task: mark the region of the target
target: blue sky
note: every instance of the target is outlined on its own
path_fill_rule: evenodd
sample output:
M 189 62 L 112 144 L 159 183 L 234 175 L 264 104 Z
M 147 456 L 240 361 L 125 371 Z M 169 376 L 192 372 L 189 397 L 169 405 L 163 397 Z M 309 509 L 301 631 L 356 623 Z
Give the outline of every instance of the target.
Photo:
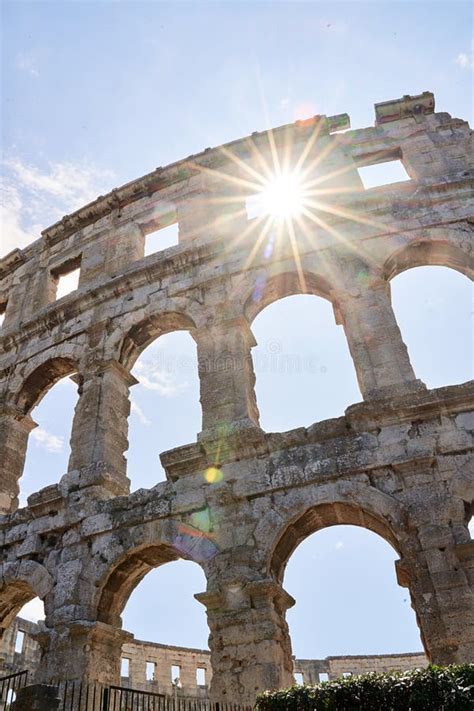
M 353 128 L 374 124 L 373 103 L 430 89 L 436 94 L 437 109 L 470 120 L 472 112 L 472 9 L 468 2 L 332 2 L 37 2 L 3 2 L 2 83 L 2 155 L 3 175 L 2 254 L 39 236 L 39 230 L 101 193 L 167 163 L 258 130 L 317 113 L 350 113 Z M 396 586 L 392 549 L 374 534 L 350 527 L 336 527 L 313 535 L 292 555 L 284 582 L 298 603 L 288 616 L 295 654 L 304 657 L 348 653 L 414 651 L 421 646 L 406 591 Z M 317 297 L 301 296 L 280 301 L 262 312 L 252 326 L 259 345 L 254 350 L 258 401 L 265 430 L 283 430 L 342 414 L 346 406 L 361 399 L 342 328 L 335 325 L 330 305 Z M 194 343 L 188 334 L 178 333 L 161 338 L 142 355 L 134 370 L 141 383 L 133 388 L 128 459 L 132 488 L 149 487 L 163 478 L 158 452 L 192 441 L 201 427 Z M 471 293 L 467 278 L 443 268 L 423 268 L 402 274 L 392 282 L 393 305 L 418 376 L 431 387 L 472 378 Z M 148 575 L 132 595 L 124 616 L 124 626 L 140 637 L 171 643 L 206 646 L 205 610 L 190 595 L 203 590 L 206 584 L 197 565 L 172 563 Z M 32 414 L 40 426 L 33 432 L 22 485 L 22 496 L 58 479 L 67 467 L 69 433 L 76 389 L 65 380 L 52 389 Z M 302 367 L 288 374 L 268 372 L 265 357 L 273 351 L 299 357 Z

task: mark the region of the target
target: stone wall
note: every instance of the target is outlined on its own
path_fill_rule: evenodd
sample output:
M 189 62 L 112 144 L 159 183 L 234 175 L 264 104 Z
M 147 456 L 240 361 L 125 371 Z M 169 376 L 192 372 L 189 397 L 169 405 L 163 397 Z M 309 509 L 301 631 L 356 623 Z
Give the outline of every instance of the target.
M 329 656 L 321 660 L 295 660 L 294 671 L 298 674 L 302 674 L 304 683 L 315 684 L 325 680 L 331 680 L 343 676 L 357 676 L 371 672 L 378 672 L 407 671 L 413 669 L 426 667 L 427 663 L 426 655 L 422 653 L 407 653 L 403 654 Z
M 5 676 L 9 674 L 29 670 L 34 671 L 39 665 L 41 653 L 40 647 L 34 636 L 38 630 L 38 625 L 22 618 L 15 618 L 12 624 L 5 631 L 0 640 L 0 676 Z
M 134 587 L 150 569 L 182 557 L 202 566 L 208 585 L 196 598 L 206 607 L 213 674 L 210 693 L 215 700 L 252 701 L 259 690 L 289 685 L 293 674 L 291 643 L 285 613 L 294 602 L 282 587 L 285 565 L 298 543 L 319 529 L 336 524 L 360 525 L 377 533 L 393 546 L 399 557 L 394 575 L 409 591 L 427 658 L 441 664 L 474 659 L 474 547 L 467 525 L 473 509 L 472 438 L 474 427 L 472 382 L 428 390 L 414 372 L 391 305 L 389 280 L 407 268 L 432 264 L 448 266 L 468 276 L 473 274 L 472 239 L 474 228 L 472 135 L 467 122 L 436 111 L 430 93 L 378 105 L 376 126 L 339 133 L 338 121 L 323 116 L 260 133 L 185 159 L 112 191 L 45 230 L 37 241 L 8 255 L 0 263 L 0 307 L 6 314 L 0 337 L 0 517 L 0 629 L 7 629 L 23 605 L 37 595 L 44 601 L 46 616 L 36 680 L 46 682 L 56 678 L 119 681 L 121 647 L 131 639 L 121 628 L 121 613 Z M 271 302 L 297 292 L 317 295 L 331 302 L 337 323 L 344 329 L 363 398 L 340 417 L 283 433 L 266 433 L 260 427 L 251 354 L 253 318 Z M 196 441 L 160 455 L 168 479 L 148 490 L 130 491 L 126 458 L 132 365 L 145 347 L 162 334 L 188 329 L 197 344 L 203 426 Z M 60 378 L 73 374 L 78 386 L 68 469 L 57 483 L 30 496 L 26 508 L 16 509 L 33 407 Z M 249 181 L 277 152 L 288 157 L 291 166 L 303 163 L 317 208 L 281 232 L 270 259 L 264 221 L 247 216 L 245 199 L 258 188 Z M 401 159 L 410 180 L 364 191 L 358 167 Z M 144 257 L 146 234 L 178 222 L 179 245 Z M 80 266 L 79 289 L 56 300 L 58 278 Z
M 207 698 L 212 675 L 212 670 L 209 650 L 195 649 L 138 640 L 133 639 L 123 645 L 121 655 L 128 663 L 128 675 L 121 677 L 121 685 L 131 688 L 170 694 L 177 693 L 184 696 L 198 698 Z M 317 683 L 324 678 L 332 679 L 348 674 L 356 676 L 368 672 L 404 671 L 425 666 L 428 660 L 423 653 L 409 653 L 407 654 L 343 656 L 332 656 L 317 660 L 306 660 L 294 659 L 294 672 L 301 675 L 304 682 L 310 684 Z M 22 671 L 27 669 L 34 674 L 40 660 L 40 647 L 33 637 L 39 626 L 17 617 L 0 642 L 0 675 Z M 14 650 L 16 636 L 19 630 L 25 631 L 25 640 L 22 652 L 17 654 Z M 197 677 L 198 669 L 203 670 L 203 677 Z M 179 667 L 178 677 L 172 671 Z M 179 677 L 179 684 L 174 685 Z

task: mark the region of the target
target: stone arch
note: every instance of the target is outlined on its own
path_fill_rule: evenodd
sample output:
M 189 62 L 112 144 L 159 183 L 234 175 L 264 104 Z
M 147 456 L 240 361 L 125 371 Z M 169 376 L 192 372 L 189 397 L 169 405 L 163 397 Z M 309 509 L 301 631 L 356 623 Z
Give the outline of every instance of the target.
M 471 379 L 468 345 L 469 341 L 469 313 L 470 303 L 469 292 L 474 275 L 474 261 L 466 242 L 462 243 L 457 237 L 456 230 L 445 233 L 445 238 L 440 238 L 439 231 L 405 245 L 392 253 L 384 263 L 383 274 L 388 283 L 393 312 L 408 354 L 414 372 L 429 389 L 465 382 Z M 456 319 L 462 313 L 462 327 L 458 329 Z M 454 299 L 448 296 L 458 290 L 458 298 Z M 436 303 L 436 317 L 434 312 Z
M 296 271 L 284 271 L 270 277 L 256 299 L 253 293 L 247 297 L 244 307 L 244 317 L 250 325 L 253 340 L 252 347 L 257 346 L 253 352 L 252 363 L 255 373 L 255 395 L 260 414 L 260 421 L 262 429 L 278 431 L 311 424 L 315 421 L 342 415 L 346 407 L 362 399 L 357 380 L 357 362 L 351 349 L 346 326 L 341 320 L 338 309 L 337 290 L 325 275 L 312 271 L 308 268 L 304 273 L 303 282 Z M 327 411 L 314 409 L 310 394 L 313 388 L 321 403 L 323 399 L 320 394 L 330 395 L 327 401 L 334 409 Z M 326 362 L 319 359 L 328 357 L 327 348 L 338 363 L 325 378 L 316 378 L 316 373 L 325 372 Z M 347 381 L 348 388 L 341 388 L 335 400 L 330 396 L 334 391 L 337 369 Z M 272 387 L 271 382 L 277 372 L 283 372 L 289 377 Z M 310 319 L 317 319 L 325 325 L 317 331 L 309 327 Z M 304 333 L 306 349 L 296 342 Z M 297 372 L 301 374 L 296 385 L 291 379 Z M 281 397 L 287 387 L 289 392 L 288 401 Z M 284 409 L 286 414 L 278 423 L 277 418 Z M 307 373 L 315 377 L 311 380 L 307 379 Z M 278 403 L 284 403 L 286 408 L 280 408 Z
M 22 384 L 15 398 L 15 403 L 19 410 L 25 415 L 29 413 L 41 400 L 46 394 L 59 380 L 78 371 L 78 364 L 74 358 L 67 356 L 55 356 L 47 359 L 39 365 L 32 368 L 23 380 Z
M 7 563 L 0 567 L 0 578 L 1 582 L 0 593 L 0 637 L 10 625 L 22 607 L 33 598 L 38 597 L 43 600 L 53 588 L 54 582 L 51 576 L 43 566 L 35 561 L 26 560 L 21 562 Z
M 448 239 L 430 239 L 426 238 L 414 241 L 394 251 L 386 260 L 383 266 L 383 274 L 385 279 L 389 281 L 399 274 L 409 269 L 422 266 L 442 266 L 451 268 L 463 274 L 472 279 L 474 274 L 474 259 L 463 249 L 459 245 Z
M 308 493 L 294 496 L 294 505 L 290 507 L 282 501 L 283 511 L 278 512 L 278 506 L 267 515 L 272 522 L 270 525 L 278 532 L 273 537 L 268 551 L 267 572 L 280 583 L 282 581 L 286 565 L 293 552 L 304 539 L 321 529 L 335 525 L 357 525 L 378 534 L 393 547 L 396 552 L 401 556 L 405 538 L 404 533 L 408 516 L 401 504 L 391 497 L 369 486 L 348 483 L 340 490 L 328 485 L 315 488 L 315 502 L 308 502 Z M 263 521 L 258 525 L 268 526 L 270 521 Z
M 111 540 L 107 542 L 108 550 L 114 549 L 118 551 L 114 561 L 108 565 L 97 584 L 98 592 L 96 603 L 97 621 L 121 627 L 121 614 L 133 590 L 150 571 L 166 563 L 182 559 L 194 562 L 204 568 L 206 562 L 218 552 L 217 546 L 201 530 L 178 520 L 170 519 L 160 525 L 155 522 L 131 529 L 127 534 L 133 543 L 126 551 L 127 543 L 120 544 L 124 534 L 113 535 Z
M 153 313 L 142 318 L 131 326 L 121 341 L 119 348 L 119 362 L 128 369 L 132 368 L 135 362 L 143 350 L 155 340 L 161 336 L 175 331 L 184 330 L 192 332 L 196 327 L 194 322 L 191 317 L 181 312 L 175 311 L 170 311 L 163 313 Z
M 302 294 L 307 294 L 319 296 L 332 302 L 333 288 L 327 279 L 320 275 L 309 272 L 304 272 L 303 276 L 304 284 L 297 272 L 287 271 L 270 277 L 262 286 L 257 298 L 255 298 L 255 287 L 252 287 L 252 291 L 245 300 L 244 307 L 244 314 L 250 324 L 260 312 L 272 303 L 288 296 Z

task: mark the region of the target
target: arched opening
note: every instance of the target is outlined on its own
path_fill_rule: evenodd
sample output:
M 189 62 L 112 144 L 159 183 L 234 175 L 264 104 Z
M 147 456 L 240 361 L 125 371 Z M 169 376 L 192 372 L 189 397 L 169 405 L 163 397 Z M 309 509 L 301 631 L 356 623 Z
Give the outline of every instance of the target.
M 38 622 L 44 619 L 45 615 L 43 602 L 39 597 L 35 597 L 23 605 L 19 610 L 15 609 L 13 619 L 0 638 L 0 676 L 5 676 L 9 674 L 15 674 L 27 670 L 31 673 L 35 671 L 40 659 L 40 647 L 34 636 L 38 630 Z M 25 595 L 30 593 L 25 591 Z
M 205 609 L 193 596 L 206 589 L 206 580 L 202 568 L 196 563 L 179 555 L 175 547 L 161 544 L 156 546 L 147 546 L 127 557 L 114 569 L 105 584 L 99 603 L 98 615 L 100 620 L 116 626 L 122 624 L 122 628 L 135 636 L 122 644 L 120 664 L 121 683 L 126 686 L 165 694 L 207 699 L 212 671 L 207 641 L 209 632 L 206 619 Z M 178 526 L 175 533 L 181 537 L 177 545 L 186 549 L 186 538 L 191 534 Z
M 296 600 L 296 605 L 287 612 L 287 619 L 292 639 L 293 653 L 297 658 L 323 660 L 327 657 L 368 656 L 422 652 L 422 645 L 414 611 L 411 607 L 409 592 L 397 585 L 394 563 L 398 556 L 391 545 L 376 533 L 355 525 L 338 525 L 318 531 L 306 538 L 292 554 L 285 571 L 284 587 Z M 341 672 L 361 673 L 364 665 L 360 660 L 340 660 Z M 377 671 L 378 662 L 373 659 L 373 667 L 366 671 Z M 332 668 L 337 669 L 336 660 L 332 660 Z
M 473 378 L 472 364 L 473 360 L 472 325 L 472 283 L 469 278 L 449 267 L 437 266 L 421 266 L 410 268 L 403 262 L 399 267 L 407 270 L 396 274 L 391 283 L 393 308 L 416 375 L 430 388 L 465 382 Z
M 3 672 L 0 676 L 21 672 L 27 669 L 33 672 L 37 667 L 40 656 L 40 650 L 35 638 L 38 621 L 44 619 L 44 606 L 39 596 L 44 599 L 53 586 L 52 578 L 43 566 L 31 560 L 5 565 L 0 573 L 2 584 L 0 591 L 0 673 L 3 667 Z
M 57 483 L 61 476 L 67 472 L 70 452 L 70 438 L 75 407 L 78 399 L 77 384 L 67 375 L 59 378 L 52 387 L 49 380 L 47 391 L 41 390 L 41 394 L 33 400 L 32 407 L 30 413 L 34 421 L 38 426 L 32 430 L 29 437 L 23 473 L 20 483 L 20 506 L 26 506 L 28 496 L 51 484 Z M 69 365 L 69 372 L 73 366 Z
M 201 409 L 199 399 L 199 384 L 196 345 L 188 330 L 180 330 L 160 336 L 141 351 L 133 366 L 132 373 L 139 383 L 131 389 L 131 415 L 129 419 L 129 448 L 127 453 L 128 473 L 133 489 L 153 487 L 156 483 L 165 479 L 165 474 L 160 462 L 160 453 L 195 441 L 201 426 Z
M 289 295 L 272 302 L 259 312 L 252 325 L 252 330 L 258 345 L 252 351 L 253 361 L 256 378 L 256 392 L 262 428 L 268 431 L 283 431 L 302 426 L 308 426 L 318 421 L 343 415 L 346 407 L 362 399 L 343 327 L 336 324 L 331 302 L 315 293 Z
M 397 535 L 404 518 L 403 511 L 387 497 L 378 494 L 355 504 L 360 495 L 354 488 L 348 504 L 341 500 L 317 504 L 308 509 L 301 500 L 302 507 L 277 535 L 270 558 L 268 572 L 296 601 L 295 607 L 288 609 L 287 616 L 294 659 L 294 671 L 301 674 L 305 683 L 318 683 L 327 674 L 332 678 L 348 673 L 359 674 L 368 671 L 385 671 L 423 666 L 427 663 L 420 640 L 420 634 L 407 590 L 397 585 L 395 562 L 400 556 Z
M 0 591 L 0 637 L 8 629 L 22 609 L 35 598 L 35 594 L 28 582 L 20 579 L 4 586 Z

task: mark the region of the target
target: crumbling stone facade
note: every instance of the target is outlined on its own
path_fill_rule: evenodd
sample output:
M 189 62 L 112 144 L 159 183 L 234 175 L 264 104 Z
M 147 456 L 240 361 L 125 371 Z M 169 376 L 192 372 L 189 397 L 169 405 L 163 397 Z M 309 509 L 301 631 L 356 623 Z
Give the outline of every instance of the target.
M 207 610 L 212 667 L 211 697 L 235 702 L 253 700 L 258 690 L 291 684 L 294 667 L 285 612 L 294 602 L 281 585 L 286 562 L 297 545 L 316 530 L 335 524 L 356 524 L 378 533 L 396 549 L 398 583 L 408 587 L 428 659 L 440 664 L 474 660 L 474 547 L 467 526 L 474 498 L 472 470 L 472 383 L 428 390 L 414 372 L 390 303 L 390 279 L 405 269 L 426 264 L 444 265 L 472 276 L 473 158 L 471 133 L 467 122 L 435 111 L 432 94 L 380 104 L 375 127 L 340 133 L 341 120 L 319 117 L 258 134 L 162 168 L 102 197 L 44 231 L 40 240 L 7 256 L 1 263 L 0 303 L 6 314 L 0 341 L 2 353 L 0 389 L 1 507 L 0 621 L 6 630 L 23 604 L 36 595 L 45 601 L 46 621 L 38 640 L 43 648 L 36 681 L 45 682 L 58 677 L 118 681 L 121 646 L 129 640 L 119 618 L 132 590 L 150 569 L 181 557 L 196 561 L 207 575 L 207 590 L 196 596 Z M 253 318 L 269 303 L 296 292 L 316 294 L 330 301 L 347 338 L 364 402 L 348 407 L 344 416 L 284 433 L 265 433 L 259 426 L 251 355 Z M 187 329 L 197 342 L 203 427 L 196 441 L 161 455 L 168 481 L 130 494 L 125 458 L 132 365 L 145 347 L 163 333 Z M 304 150 L 314 183 L 331 189 L 330 198 L 320 195 L 318 219 L 295 231 L 268 260 L 259 220 L 247 219 L 248 171 L 258 171 L 276 150 L 295 162 Z M 22 472 L 33 407 L 59 378 L 73 373 L 80 391 L 72 428 L 70 465 L 61 480 L 29 497 L 27 507 L 17 510 L 18 483 Z M 397 159 L 404 162 L 410 181 L 363 191 L 357 167 Z M 145 234 L 175 222 L 179 224 L 179 245 L 144 258 Z M 57 278 L 80 265 L 79 290 L 55 302 Z M 206 469 L 218 467 L 223 477 L 204 477 Z
M 128 673 L 121 676 L 121 684 L 126 687 L 170 695 L 175 694 L 189 698 L 208 698 L 209 687 L 212 676 L 212 670 L 209 650 L 187 648 L 133 639 L 123 645 L 121 657 L 127 661 Z M 294 659 L 294 672 L 301 677 L 302 682 L 310 684 L 317 683 L 326 678 L 330 680 L 346 675 L 356 676 L 369 672 L 405 671 L 426 666 L 427 660 L 423 653 L 408 653 L 404 654 L 345 656 L 332 656 L 317 660 L 304 660 Z M 40 646 L 33 638 L 39 630 L 38 625 L 17 617 L 0 641 L 0 675 L 27 670 L 33 675 L 40 660 Z M 25 632 L 21 651 L 15 651 L 15 643 L 18 632 Z M 179 670 L 177 676 L 173 673 L 175 669 Z M 179 679 L 177 687 L 172 684 Z

